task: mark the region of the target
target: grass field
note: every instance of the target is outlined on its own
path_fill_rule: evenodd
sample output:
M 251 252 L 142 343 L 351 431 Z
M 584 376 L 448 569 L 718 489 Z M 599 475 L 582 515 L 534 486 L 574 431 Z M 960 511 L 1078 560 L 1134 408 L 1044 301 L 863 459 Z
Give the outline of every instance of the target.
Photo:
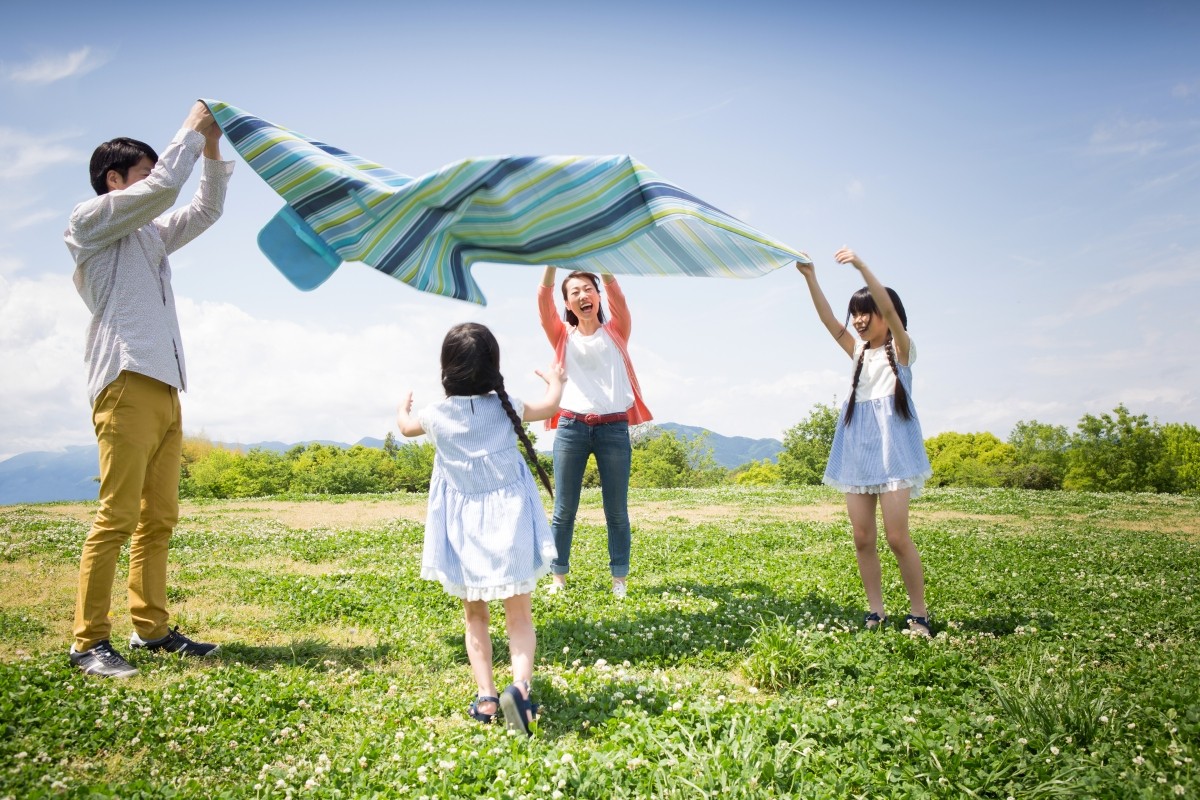
M 610 597 L 599 494 L 585 493 L 568 594 L 534 596 L 539 645 L 534 694 L 545 710 L 532 740 L 473 722 L 463 713 L 474 691 L 462 641 L 461 605 L 419 575 L 424 495 L 187 503 L 173 542 L 171 589 L 174 619 L 186 633 L 221 643 L 221 654 L 203 663 L 142 654 L 131 657 L 141 674 L 125 682 L 86 678 L 67 663 L 79 551 L 93 508 L 63 504 L 0 507 L 0 797 L 391 797 L 590 798 L 891 797 L 1200 797 L 1200 500 L 1175 496 L 932 489 L 912 506 L 913 536 L 923 556 L 936 638 L 911 637 L 895 623 L 907 610 L 894 559 L 883 553 L 885 592 L 893 620 L 878 634 L 859 630 L 864 603 L 841 497 L 822 488 L 635 491 L 633 569 L 626 601 Z M 122 585 L 114 600 L 114 643 L 126 654 L 130 630 Z M 492 614 L 499 682 L 506 684 L 502 608 Z

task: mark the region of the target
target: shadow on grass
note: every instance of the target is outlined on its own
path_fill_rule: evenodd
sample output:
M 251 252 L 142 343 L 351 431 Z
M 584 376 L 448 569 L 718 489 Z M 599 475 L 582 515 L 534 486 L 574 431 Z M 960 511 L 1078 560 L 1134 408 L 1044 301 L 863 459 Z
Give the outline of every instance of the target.
M 318 671 L 343 669 L 347 667 L 361 667 L 385 661 L 394 650 L 391 644 L 382 642 L 369 646 L 334 646 L 318 639 L 306 638 L 279 645 L 248 645 L 235 642 L 223 644 L 216 655 L 223 661 L 235 662 L 254 667 L 267 667 L 282 665 L 301 667 Z
M 690 662 L 701 664 L 745 655 L 749 641 L 760 626 L 782 619 L 796 626 L 840 623 L 854 629 L 860 623 L 861 608 L 843 606 L 813 592 L 801 597 L 781 597 L 767 585 L 754 582 L 711 584 L 673 582 L 656 584 L 639 584 L 623 602 L 604 592 L 581 586 L 546 601 L 549 607 L 535 603 L 534 621 L 538 637 L 538 662 L 568 665 L 578 658 L 589 660 L 603 658 L 614 665 L 627 661 L 632 665 L 674 666 Z M 664 607 L 658 599 L 665 592 L 693 603 L 698 597 L 716 604 L 708 611 L 686 613 Z M 457 662 L 468 663 L 461 633 L 443 638 Z M 503 666 L 510 658 L 505 635 L 493 635 L 494 663 Z M 757 613 L 744 614 L 746 605 L 757 609 Z
M 993 615 L 970 618 L 959 621 L 957 630 L 967 633 L 985 633 L 1000 637 L 1013 635 L 1018 627 L 1035 624 L 1028 614 L 1007 614 L 1003 615 Z M 1037 627 L 1047 630 L 1055 627 L 1053 621 L 1044 617 L 1036 621 Z

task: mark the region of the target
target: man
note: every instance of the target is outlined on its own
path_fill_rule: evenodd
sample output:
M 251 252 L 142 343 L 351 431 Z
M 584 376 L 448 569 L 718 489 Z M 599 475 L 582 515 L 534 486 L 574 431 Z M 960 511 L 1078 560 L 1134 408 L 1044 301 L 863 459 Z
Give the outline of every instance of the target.
M 195 642 L 168 626 L 166 581 L 168 542 L 177 520 L 182 438 L 179 392 L 186 389 L 186 371 L 167 255 L 191 241 L 219 219 L 233 162 L 220 161 L 220 131 L 204 103 L 196 102 L 160 159 L 146 143 L 123 137 L 97 146 L 90 163 L 91 183 L 98 196 L 79 204 L 72 212 L 64 240 L 75 262 L 74 284 L 93 315 L 87 333 L 85 360 L 100 462 L 100 506 L 82 551 L 70 661 L 88 674 L 125 678 L 138 672 L 111 646 L 109 613 L 116 566 L 124 542 L 130 540 L 128 595 L 133 628 L 130 647 L 205 657 L 216 650 L 218 645 Z M 168 213 L 203 152 L 203 174 L 198 192 L 188 207 Z

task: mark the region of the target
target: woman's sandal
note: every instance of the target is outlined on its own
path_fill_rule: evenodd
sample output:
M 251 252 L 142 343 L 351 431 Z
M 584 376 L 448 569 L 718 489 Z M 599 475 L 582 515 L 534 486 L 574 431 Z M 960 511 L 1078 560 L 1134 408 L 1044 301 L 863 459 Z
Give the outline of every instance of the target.
M 917 616 L 908 613 L 905 618 L 905 622 L 911 632 L 917 635 L 927 638 L 932 638 L 931 628 L 929 623 L 927 617 Z
M 494 719 L 499 710 L 500 698 L 489 696 L 480 696 L 478 693 L 468 709 L 469 716 L 482 723 L 491 723 Z M 496 710 L 489 713 L 480 711 L 478 706 L 484 703 L 491 703 L 496 704 Z
M 527 736 L 532 736 L 531 724 L 538 714 L 539 706 L 530 702 L 517 685 L 513 683 L 502 692 L 499 702 L 500 707 L 503 712 L 508 730 L 520 730 Z
M 867 631 L 874 631 L 880 629 L 887 619 L 886 614 L 882 615 L 876 612 L 868 612 L 864 618 L 864 626 Z

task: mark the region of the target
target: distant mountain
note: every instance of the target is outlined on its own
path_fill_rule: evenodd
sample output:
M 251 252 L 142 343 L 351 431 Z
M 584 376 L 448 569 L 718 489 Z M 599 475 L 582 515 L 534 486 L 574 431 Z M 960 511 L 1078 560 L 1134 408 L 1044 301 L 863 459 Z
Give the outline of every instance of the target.
M 98 451 L 96 445 L 67 447 L 64 452 L 35 452 L 19 454 L 0 463 L 0 504 L 47 502 L 59 500 L 95 500 L 98 496 Z
M 75 500 L 96 500 L 98 496 L 98 451 L 95 445 L 69 447 L 60 452 L 33 452 L 16 455 L 0 463 L 0 505 Z M 745 437 L 727 437 L 699 427 L 662 423 L 658 427 L 687 439 L 707 434 L 706 445 L 712 449 L 714 461 L 722 467 L 734 468 L 752 461 L 775 459 L 782 448 L 782 443 L 774 439 L 752 439 Z M 324 440 L 311 440 L 290 444 L 274 441 L 250 443 L 216 443 L 223 447 L 243 451 L 258 449 L 282 453 L 298 445 L 306 446 L 313 442 L 345 448 L 352 446 L 344 443 Z M 365 447 L 383 448 L 384 440 L 365 436 L 356 443 Z
M 660 423 L 657 427 L 675 434 L 680 438 L 689 440 L 707 434 L 706 445 L 711 448 L 714 461 L 720 466 L 731 469 L 756 461 L 767 459 L 774 461 L 782 449 L 782 442 L 771 438 L 755 439 L 737 436 L 727 437 L 700 427 L 680 425 L 673 423 Z

